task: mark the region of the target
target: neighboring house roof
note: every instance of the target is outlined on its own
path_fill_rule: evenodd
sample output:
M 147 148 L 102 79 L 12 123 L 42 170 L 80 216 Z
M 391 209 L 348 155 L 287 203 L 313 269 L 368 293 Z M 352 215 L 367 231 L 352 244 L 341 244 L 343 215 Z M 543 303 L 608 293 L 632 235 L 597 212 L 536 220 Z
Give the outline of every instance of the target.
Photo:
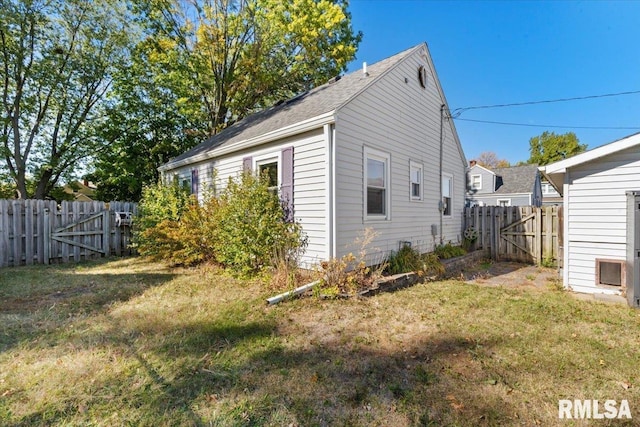
M 235 151 L 242 148 L 248 148 L 263 142 L 265 138 L 270 135 L 276 136 L 281 134 L 283 129 L 287 129 L 308 121 L 318 125 L 323 124 L 312 120 L 321 117 L 327 123 L 334 122 L 333 113 L 385 74 L 406 57 L 426 45 L 422 43 L 409 49 L 367 67 L 367 75 L 361 70 L 333 79 L 329 82 L 297 96 L 289 100 L 249 116 L 209 138 L 192 149 L 178 156 L 159 168 L 161 171 L 168 170 L 194 162 L 208 159 L 229 151 Z
M 640 133 L 636 133 L 610 143 L 562 160 L 538 168 L 561 195 L 563 191 L 564 176 L 568 168 L 574 167 L 603 157 L 620 151 L 640 145 Z
M 532 193 L 534 189 L 534 186 L 538 172 L 538 166 L 534 164 L 502 168 L 497 168 L 493 170 L 496 175 L 502 177 L 502 185 L 496 190 L 494 194 Z
M 63 190 L 65 193 L 74 195 L 74 199 L 77 201 L 93 201 L 93 196 L 94 198 L 96 192 L 96 188 L 94 184 L 90 182 L 77 181 L 64 185 Z

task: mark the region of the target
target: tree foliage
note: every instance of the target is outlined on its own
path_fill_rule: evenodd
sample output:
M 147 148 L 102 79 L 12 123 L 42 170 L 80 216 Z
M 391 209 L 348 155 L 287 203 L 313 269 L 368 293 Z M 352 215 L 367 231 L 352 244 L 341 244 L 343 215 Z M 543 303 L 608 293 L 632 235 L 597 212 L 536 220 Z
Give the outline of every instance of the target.
M 527 163 L 542 165 L 546 165 L 575 155 L 585 151 L 587 148 L 587 144 L 580 144 L 578 139 L 574 132 L 570 132 L 558 135 L 553 132 L 544 131 L 541 135 L 533 137 L 529 140 L 530 146 L 530 157 Z
M 486 168 L 491 169 L 506 167 L 509 167 L 510 165 L 509 161 L 505 159 L 499 159 L 495 152 L 491 151 L 486 151 L 481 153 L 476 160 L 477 164 Z
M 140 200 L 143 188 L 158 181 L 159 177 L 158 167 L 195 145 L 196 139 L 193 129 L 198 127 L 198 123 L 191 120 L 188 115 L 176 108 L 180 97 L 172 88 L 162 85 L 158 78 L 164 72 L 147 56 L 149 40 L 144 40 L 134 49 L 130 66 L 114 75 L 114 84 L 105 109 L 106 119 L 97 129 L 97 135 L 105 141 L 109 141 L 108 146 L 94 157 L 93 167 L 94 171 L 89 176 L 90 180 L 97 184 L 97 197 L 101 200 Z
M 79 0 L 4 0 L 0 9 L 0 55 L 2 62 L 0 96 L 0 151 L 11 179 L 14 183 L 19 197 L 46 198 L 61 178 L 74 172 L 79 162 L 97 151 L 102 141 L 96 137 L 93 126 L 102 120 L 101 103 L 110 86 L 113 71 L 124 64 L 128 56 L 127 48 L 131 33 L 124 4 L 118 0 L 104 0 L 96 3 Z M 35 180 L 35 189 L 29 193 L 27 183 L 29 179 Z
M 188 2 L 172 2 L 164 0 L 154 0 L 145 4 L 144 12 L 148 17 L 153 34 L 150 39 L 150 58 L 165 71 L 156 77 L 162 85 L 173 88 L 180 97 L 177 103 L 179 111 L 189 117 L 199 117 L 204 126 L 200 129 L 207 135 L 212 134 L 255 111 L 270 106 L 277 100 L 284 99 L 323 83 L 346 69 L 347 63 L 353 58 L 362 35 L 352 30 L 346 0 L 291 0 L 204 0 Z
M 116 75 L 107 110 L 108 119 L 100 129 L 100 137 L 111 142 L 109 148 L 98 154 L 91 179 L 98 185 L 98 197 L 106 199 L 139 200 L 143 187 L 158 180 L 157 168 L 170 159 L 192 147 L 198 142 L 254 112 L 320 84 L 343 71 L 354 56 L 361 36 L 352 30 L 346 1 L 308 0 L 282 1 L 268 0 L 205 0 L 183 1 L 161 0 L 138 0 L 134 12 L 144 27 L 144 39 L 137 45 L 129 69 Z

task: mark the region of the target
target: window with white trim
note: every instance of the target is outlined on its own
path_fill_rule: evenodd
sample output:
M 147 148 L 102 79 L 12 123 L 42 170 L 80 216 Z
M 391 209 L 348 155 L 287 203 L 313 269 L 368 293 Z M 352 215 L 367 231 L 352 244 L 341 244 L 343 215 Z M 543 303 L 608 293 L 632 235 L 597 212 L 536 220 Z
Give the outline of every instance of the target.
M 470 186 L 471 184 L 471 189 L 475 190 L 479 190 L 482 189 L 482 175 L 477 174 L 479 175 L 471 175 L 471 181 Z
M 442 214 L 445 216 L 451 216 L 452 212 L 452 206 L 453 180 L 453 176 L 446 174 L 442 174 Z
M 502 207 L 506 207 L 511 206 L 511 199 L 498 199 L 497 201 L 497 205 Z
M 423 181 L 423 164 L 411 161 L 410 162 L 410 196 L 411 200 L 418 201 L 423 199 L 422 183 Z
M 371 149 L 365 147 L 364 157 L 365 189 L 365 214 L 367 219 L 389 219 L 390 181 L 389 172 L 390 154 Z
M 259 176 L 266 177 L 268 184 L 269 191 L 273 193 L 278 193 L 279 189 L 280 178 L 279 169 L 279 156 L 267 156 L 269 157 L 255 158 L 255 169 Z

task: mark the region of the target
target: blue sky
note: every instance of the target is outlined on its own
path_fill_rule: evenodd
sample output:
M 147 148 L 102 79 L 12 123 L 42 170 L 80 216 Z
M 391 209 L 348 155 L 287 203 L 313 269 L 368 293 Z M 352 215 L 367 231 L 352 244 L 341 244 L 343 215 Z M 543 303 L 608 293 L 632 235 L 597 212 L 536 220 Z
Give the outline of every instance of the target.
M 427 42 L 450 109 L 465 107 L 589 96 L 640 90 L 640 1 L 451 1 L 351 0 L 349 9 L 352 15 L 354 29 L 362 31 L 364 35 L 355 60 L 349 65 L 349 71 L 360 68 L 363 61 L 371 64 L 422 42 Z M 455 122 L 467 159 L 472 159 L 484 151 L 491 151 L 513 163 L 529 159 L 529 139 L 547 130 L 559 133 L 574 131 L 581 142 L 592 148 L 640 131 L 640 93 L 629 95 L 547 104 L 465 111 Z M 542 125 L 556 125 L 562 128 L 510 126 L 469 122 L 460 119 L 467 119 Z M 579 126 L 632 127 L 637 129 L 580 129 Z

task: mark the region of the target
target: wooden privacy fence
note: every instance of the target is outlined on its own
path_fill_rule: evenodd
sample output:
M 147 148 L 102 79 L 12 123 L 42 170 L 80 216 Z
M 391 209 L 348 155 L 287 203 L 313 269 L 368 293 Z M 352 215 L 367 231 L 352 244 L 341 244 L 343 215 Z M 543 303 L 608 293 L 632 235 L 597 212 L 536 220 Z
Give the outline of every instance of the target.
M 66 201 L 59 204 L 55 201 L 41 200 L 0 200 L 0 267 L 77 261 L 115 255 L 130 254 L 129 244 L 131 240 L 130 222 L 127 218 L 137 213 L 137 204 L 126 202 L 72 202 Z
M 554 264 L 561 268 L 562 260 L 562 237 L 563 212 L 562 207 L 554 206 L 541 207 L 523 206 L 500 207 L 494 206 L 464 208 L 464 228 L 466 237 L 474 233 L 477 237 L 474 244 L 477 249 L 483 249 L 489 251 L 492 259 L 499 261 L 509 261 L 532 262 L 538 264 Z

